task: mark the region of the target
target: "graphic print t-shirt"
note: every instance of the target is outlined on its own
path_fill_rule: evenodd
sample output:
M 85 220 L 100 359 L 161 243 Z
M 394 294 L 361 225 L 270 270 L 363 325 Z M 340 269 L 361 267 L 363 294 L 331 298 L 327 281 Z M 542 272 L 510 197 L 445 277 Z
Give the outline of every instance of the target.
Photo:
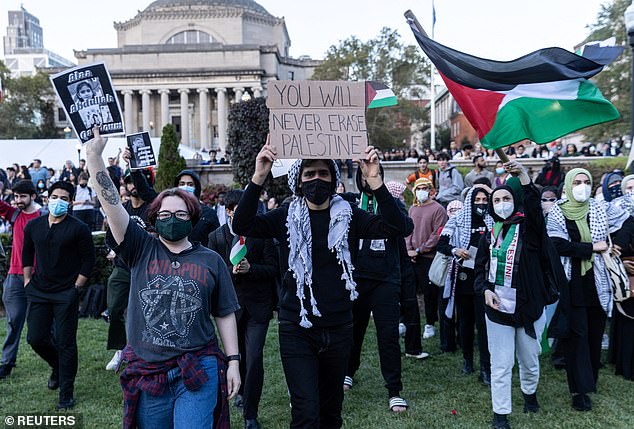
M 218 254 L 196 243 L 193 248 L 178 254 L 173 254 L 156 238 L 148 234 L 134 222 L 129 222 L 124 240 L 115 251 L 131 269 L 131 283 L 126 326 L 128 341 L 139 357 L 149 362 L 160 362 L 205 347 L 215 336 L 214 326 L 210 316 L 222 317 L 238 310 L 239 306 L 229 273 L 224 262 Z M 176 270 L 172 266 L 174 261 L 181 265 Z

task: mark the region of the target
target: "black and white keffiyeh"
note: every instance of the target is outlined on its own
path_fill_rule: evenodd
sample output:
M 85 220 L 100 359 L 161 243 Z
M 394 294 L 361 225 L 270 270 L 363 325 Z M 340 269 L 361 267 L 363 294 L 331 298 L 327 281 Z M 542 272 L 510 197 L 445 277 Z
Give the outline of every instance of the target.
M 287 223 L 289 250 L 288 265 L 296 281 L 297 289 L 296 294 L 300 302 L 300 327 L 309 328 L 313 325 L 307 318 L 308 312 L 304 306 L 305 292 L 305 286 L 308 286 L 312 314 L 317 317 L 321 316 L 314 295 L 312 285 L 312 238 L 310 218 L 308 207 L 304 198 L 295 195 L 289 206 L 287 218 Z M 348 240 L 348 235 L 352 212 L 350 204 L 338 195 L 331 198 L 330 209 L 330 219 L 328 235 L 328 248 L 335 253 L 338 261 L 342 268 L 342 274 L 341 279 L 345 281 L 346 288 L 350 293 L 350 301 L 355 300 L 358 296 L 355 283 L 352 275 L 354 268 L 352 263 Z M 296 194 L 302 160 L 300 159 L 293 163 L 288 174 L 288 183 L 292 192 Z M 339 170 L 333 161 L 328 161 L 333 163 L 337 182 L 340 178 Z
M 463 208 L 453 216 L 449 218 L 440 235 L 449 237 L 449 244 L 455 248 L 469 249 L 472 231 L 473 203 L 472 205 L 473 194 L 478 188 L 471 188 L 466 195 Z M 452 258 L 444 287 L 443 298 L 449 298 L 449 300 L 445 313 L 448 318 L 453 318 L 455 283 L 459 270 L 455 258 Z M 494 220 L 488 213 L 484 216 L 483 220 L 488 230 L 493 229 Z
M 589 226 L 593 243 L 608 240 L 608 234 L 613 233 L 620 229 L 625 221 L 629 217 L 629 213 L 616 204 L 597 201 L 591 198 L 589 202 Z M 606 268 L 603 257 L 595 252 L 593 256 L 593 265 L 596 289 L 599 300 L 604 311 L 610 316 L 612 309 L 612 289 L 609 274 Z M 570 236 L 566 227 L 566 219 L 560 207 L 566 200 L 559 200 L 552 208 L 547 217 L 547 231 L 549 236 L 570 240 Z M 570 257 L 561 256 L 561 260 L 567 279 L 571 280 L 572 266 Z

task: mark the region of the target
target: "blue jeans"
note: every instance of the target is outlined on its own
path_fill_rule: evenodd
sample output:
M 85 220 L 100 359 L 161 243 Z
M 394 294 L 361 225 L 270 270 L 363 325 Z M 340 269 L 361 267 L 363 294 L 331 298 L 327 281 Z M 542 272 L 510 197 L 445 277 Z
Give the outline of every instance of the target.
M 23 282 L 23 275 L 8 274 L 4 282 L 2 298 L 6 311 L 7 331 L 7 335 L 2 348 L 2 356 L 0 360 L 1 364 L 6 365 L 15 366 L 21 334 L 26 319 L 27 307 L 27 297 Z
M 153 396 L 141 391 L 137 412 L 137 424 L 140 429 L 151 428 L 212 428 L 214 411 L 217 402 L 218 390 L 218 368 L 216 358 L 212 356 L 205 356 L 200 358 L 201 363 L 210 379 L 196 391 L 191 391 L 186 388 L 181 377 L 181 371 L 179 367 L 171 369 L 168 373 L 168 380 L 169 384 L 162 396 Z

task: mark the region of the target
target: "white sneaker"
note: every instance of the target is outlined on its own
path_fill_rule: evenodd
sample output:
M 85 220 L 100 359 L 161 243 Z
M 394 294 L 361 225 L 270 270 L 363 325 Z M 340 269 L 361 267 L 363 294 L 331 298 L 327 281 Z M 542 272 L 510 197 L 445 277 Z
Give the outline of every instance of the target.
M 428 357 L 429 357 L 429 353 L 423 352 L 419 353 L 421 354 L 412 354 L 406 353 L 405 356 L 410 358 L 419 359 L 424 359 Z
M 406 333 L 406 325 L 405 327 L 404 323 L 399 323 L 399 327 L 398 328 L 400 337 L 404 337 Z
M 425 325 L 425 327 L 423 335 L 423 339 L 427 339 L 435 336 L 436 332 L 435 327 L 432 325 Z
M 608 350 L 609 348 L 609 337 L 608 335 L 604 333 L 602 338 L 601 349 L 604 350 Z
M 114 355 L 110 361 L 106 366 L 106 370 L 116 371 L 121 361 L 122 357 L 122 352 L 121 350 L 117 350 Z

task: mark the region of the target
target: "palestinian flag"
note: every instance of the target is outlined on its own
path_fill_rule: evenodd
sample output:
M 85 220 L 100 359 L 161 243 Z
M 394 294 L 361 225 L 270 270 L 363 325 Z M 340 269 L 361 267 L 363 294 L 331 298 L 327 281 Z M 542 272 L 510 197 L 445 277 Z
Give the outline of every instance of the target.
M 505 62 L 479 58 L 444 46 L 429 38 L 417 29 L 414 19 L 407 19 L 420 46 L 438 70 L 448 89 L 469 121 L 476 130 L 483 146 L 489 149 L 498 149 L 525 139 L 541 144 L 547 143 L 580 129 L 619 118 L 619 113 L 609 101 L 605 99 L 595 85 L 588 80 L 621 54 L 623 47 L 592 47 L 591 51 L 580 56 L 560 48 L 545 48 L 514 60 Z
M 233 242 L 232 248 L 230 254 L 230 261 L 232 265 L 236 265 L 246 256 L 247 250 L 245 243 L 245 240 L 243 236 L 236 236 Z
M 382 83 L 374 81 L 366 81 L 366 108 L 369 109 L 383 107 L 392 106 L 397 104 L 397 99 L 392 90 Z

